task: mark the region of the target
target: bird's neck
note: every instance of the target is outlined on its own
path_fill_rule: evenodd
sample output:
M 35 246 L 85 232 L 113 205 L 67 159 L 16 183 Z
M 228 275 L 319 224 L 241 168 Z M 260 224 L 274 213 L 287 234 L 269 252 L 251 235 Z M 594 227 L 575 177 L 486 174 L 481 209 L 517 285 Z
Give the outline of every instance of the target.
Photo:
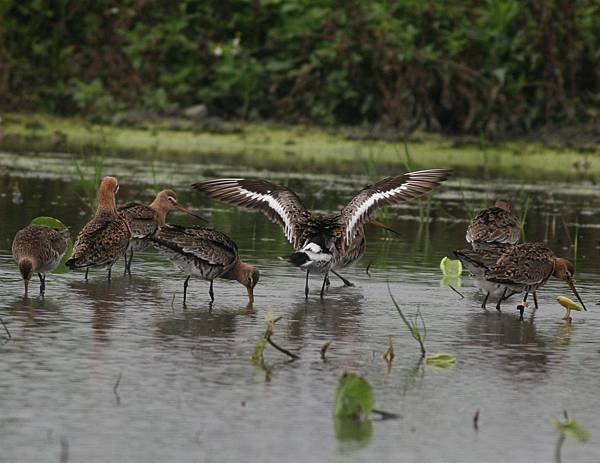
M 160 227 L 164 226 L 166 222 L 166 218 L 169 211 L 169 207 L 164 205 L 163 201 L 158 200 L 160 199 L 155 199 L 149 206 L 156 212 L 156 216 Z
M 100 190 L 98 197 L 98 204 L 96 212 L 96 215 L 117 215 L 116 201 L 114 193 L 109 191 Z

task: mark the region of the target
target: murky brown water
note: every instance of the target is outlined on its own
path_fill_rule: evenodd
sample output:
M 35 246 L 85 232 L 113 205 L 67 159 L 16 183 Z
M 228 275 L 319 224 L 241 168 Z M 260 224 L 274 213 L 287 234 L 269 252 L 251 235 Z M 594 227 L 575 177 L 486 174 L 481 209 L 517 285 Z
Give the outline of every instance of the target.
M 190 282 L 187 310 L 181 306 L 183 276 L 153 250 L 135 256 L 132 278 L 122 276 L 122 263 L 115 267 L 111 283 L 98 271 L 85 283 L 82 272 L 48 276 L 46 297 L 23 298 L 23 286 L 9 252 L 14 232 L 38 215 L 53 215 L 77 231 L 89 216 L 69 157 L 26 157 L 0 153 L 0 301 L 0 313 L 13 337 L 0 346 L 0 462 L 59 461 L 68 454 L 69 461 L 372 461 L 430 461 L 461 462 L 552 461 L 557 436 L 549 420 L 565 409 L 592 433 L 589 443 L 564 442 L 563 461 L 597 462 L 600 451 L 597 387 L 600 381 L 600 307 L 596 306 L 599 276 L 600 198 L 594 185 L 516 184 L 507 179 L 466 179 L 459 174 L 434 196 L 429 215 L 416 203 L 388 211 L 379 218 L 403 232 L 403 239 L 370 229 L 368 253 L 358 265 L 343 272 L 357 287 L 344 289 L 335 278 L 324 302 L 318 299 L 319 280 L 312 279 L 310 300 L 303 301 L 303 274 L 276 259 L 291 251 L 279 228 L 259 214 L 242 211 L 211 201 L 189 189 L 189 184 L 209 176 L 263 176 L 292 186 L 312 209 L 337 210 L 369 179 L 360 177 L 308 176 L 253 171 L 246 168 L 164 160 L 150 163 L 134 159 L 105 159 L 103 173 L 117 175 L 121 182 L 120 201 L 149 200 L 157 189 L 174 186 L 182 202 L 194 206 L 238 242 L 244 259 L 259 266 L 262 274 L 252 311 L 246 305 L 245 289 L 233 281 L 215 282 L 216 304 L 208 311 L 208 283 L 197 280 Z M 547 240 L 557 253 L 573 258 L 577 238 L 577 284 L 590 310 L 566 326 L 554 296 L 569 293 L 564 285 L 552 280 L 540 295 L 541 309 L 521 323 L 511 303 L 501 313 L 483 312 L 471 278 L 462 277 L 463 300 L 440 283 L 439 259 L 464 245 L 467 209 L 487 206 L 498 196 L 509 198 L 520 215 L 528 201 L 527 238 Z M 401 414 L 402 418 L 350 426 L 334 421 L 332 410 L 337 380 L 346 369 L 362 374 L 374 387 L 377 408 Z M 426 322 L 428 351 L 455 354 L 457 365 L 446 369 L 418 365 L 419 352 L 389 301 L 387 283 L 408 314 L 420 310 Z M 281 317 L 274 339 L 302 357 L 295 363 L 268 347 L 265 369 L 252 364 L 250 356 L 265 327 L 265 315 L 269 312 Z M 380 357 L 391 335 L 397 355 L 390 370 Z M 331 340 L 327 363 L 320 360 L 320 346 Z M 479 431 L 473 430 L 472 417 L 480 409 Z M 192 223 L 187 217 L 172 214 L 171 222 Z M 371 261 L 370 277 L 364 271 Z

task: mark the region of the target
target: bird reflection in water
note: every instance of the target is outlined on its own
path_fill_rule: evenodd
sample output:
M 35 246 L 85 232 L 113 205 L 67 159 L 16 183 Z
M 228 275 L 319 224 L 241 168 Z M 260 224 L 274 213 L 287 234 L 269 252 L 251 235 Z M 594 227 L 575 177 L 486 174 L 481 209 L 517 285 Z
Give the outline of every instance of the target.
M 133 276 L 134 277 L 115 279 L 110 281 L 102 279 L 91 279 L 87 281 L 75 280 L 68 283 L 72 291 L 78 298 L 90 299 L 93 309 L 92 326 L 95 340 L 101 343 L 108 343 L 111 339 L 109 334 L 115 322 L 115 315 L 119 312 L 125 311 L 129 307 L 139 309 L 141 305 L 167 303 L 162 297 L 158 286 L 150 280 Z
M 489 312 L 484 312 L 469 317 L 465 330 L 467 337 L 463 344 L 470 346 L 477 346 L 494 349 L 495 358 L 500 364 L 501 370 L 510 374 L 511 379 L 519 378 L 526 381 L 540 381 L 548 374 L 550 365 L 548 353 L 558 346 L 567 347 L 570 342 L 570 327 L 560 324 L 555 335 L 539 333 L 536 327 L 534 313 L 526 321 L 520 321 L 518 314 L 500 314 Z M 560 358 L 559 356 L 552 356 L 552 363 L 553 368 Z

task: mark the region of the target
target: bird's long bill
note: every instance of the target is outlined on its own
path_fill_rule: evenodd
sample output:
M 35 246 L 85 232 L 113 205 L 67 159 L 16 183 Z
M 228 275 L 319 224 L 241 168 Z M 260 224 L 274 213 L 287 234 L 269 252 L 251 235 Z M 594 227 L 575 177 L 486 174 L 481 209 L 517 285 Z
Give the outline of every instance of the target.
M 567 283 L 568 285 L 578 300 L 581 304 L 584 310 L 587 311 L 587 308 L 586 308 L 584 303 L 577 291 L 572 280 L 568 278 Z
M 177 203 L 173 205 L 177 208 L 177 209 L 190 215 L 203 221 L 208 223 L 210 221 L 209 220 L 195 213 L 181 205 Z
M 393 233 L 399 236 L 401 236 L 403 235 L 399 232 L 389 227 L 375 219 L 372 219 L 368 222 L 371 224 L 388 231 Z
M 254 301 L 253 288 L 251 287 L 247 287 L 247 291 L 249 300 L 249 303 L 253 303 Z

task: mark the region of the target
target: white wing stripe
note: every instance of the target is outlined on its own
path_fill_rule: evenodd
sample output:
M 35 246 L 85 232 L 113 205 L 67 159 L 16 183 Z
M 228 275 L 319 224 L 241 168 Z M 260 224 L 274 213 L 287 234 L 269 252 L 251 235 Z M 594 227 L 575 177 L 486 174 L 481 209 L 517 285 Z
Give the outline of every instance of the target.
M 239 187 L 239 192 L 249 198 L 253 200 L 265 202 L 267 203 L 269 207 L 279 215 L 284 223 L 284 233 L 289 242 L 293 242 L 294 238 L 294 232 L 291 218 L 281 203 L 276 200 L 273 196 L 250 191 L 244 188 Z
M 399 187 L 383 192 L 378 192 L 369 197 L 367 200 L 358 207 L 351 217 L 346 230 L 346 243 L 349 244 L 354 234 L 354 227 L 364 214 L 378 201 L 395 195 L 403 191 L 409 190 L 408 186 L 409 182 L 407 182 Z

